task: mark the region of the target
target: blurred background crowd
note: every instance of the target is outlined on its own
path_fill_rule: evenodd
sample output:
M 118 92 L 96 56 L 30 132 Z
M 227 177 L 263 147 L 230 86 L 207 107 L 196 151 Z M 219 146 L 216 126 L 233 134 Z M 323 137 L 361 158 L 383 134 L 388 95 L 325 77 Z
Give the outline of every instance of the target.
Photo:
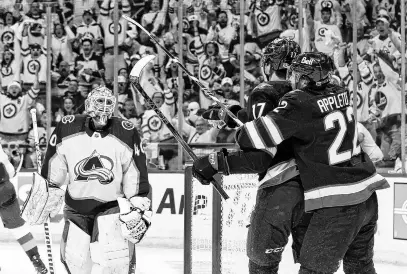
M 195 146 L 197 154 L 208 153 L 214 147 L 234 146 L 234 129 L 215 127 L 201 116 L 212 104 L 193 81 L 178 70 L 178 66 L 140 30 L 122 18 L 123 14 L 130 16 L 156 36 L 164 47 L 176 56 L 183 55 L 182 61 L 189 71 L 227 105 L 244 105 L 252 89 L 258 84 L 266 80 L 260 67 L 262 50 L 269 42 L 279 37 L 287 37 L 299 42 L 300 30 L 302 51 L 320 51 L 332 56 L 336 69 L 333 81 L 348 88 L 353 95 L 354 80 L 357 88 L 358 119 L 368 130 L 383 152 L 385 158 L 376 164 L 380 167 L 394 167 L 401 154 L 401 103 L 405 98 L 401 89 L 401 48 L 402 44 L 400 30 L 401 15 L 400 0 L 361 0 L 356 3 L 356 19 L 354 23 L 354 0 L 302 0 L 303 26 L 299 31 L 299 2 L 291 0 L 245 0 L 243 11 L 238 0 L 118 0 L 119 17 L 117 33 L 118 53 L 114 55 L 114 0 L 43 0 L 0 0 L 0 138 L 3 146 L 18 163 L 21 159 L 24 168 L 36 167 L 31 121 L 28 109 L 36 107 L 38 115 L 40 143 L 45 145 L 47 140 L 47 126 L 53 128 L 65 115 L 84 114 L 84 102 L 91 89 L 103 84 L 113 89 L 113 81 L 117 75 L 119 115 L 135 124 L 144 140 L 151 168 L 169 170 L 180 169 L 176 143 L 168 129 L 153 111 L 146 106 L 143 99 L 129 84 L 129 73 L 134 64 L 145 55 L 153 54 L 157 57 L 147 66 L 142 75 L 142 85 L 171 122 L 181 130 L 188 143 Z M 51 85 L 51 109 L 46 109 L 47 85 Z M 52 1 L 51 24 L 46 21 L 45 10 Z M 357 43 L 357 60 L 352 60 L 353 43 Z M 240 44 L 240 27 L 244 28 L 244 45 Z M 357 63 L 357 78 L 353 79 L 353 61 Z M 352 31 L 357 28 L 357 41 L 353 41 Z M 48 68 L 51 74 L 51 83 L 47 83 Z M 180 19 L 178 8 L 182 3 L 182 15 Z M 46 59 L 49 53 L 51 57 L 50 68 Z M 242 12 L 244 16 L 244 26 L 240 25 Z M 45 36 L 49 27 L 52 37 Z M 182 35 L 178 32 L 181 23 Z M 242 69 L 240 59 L 245 65 Z

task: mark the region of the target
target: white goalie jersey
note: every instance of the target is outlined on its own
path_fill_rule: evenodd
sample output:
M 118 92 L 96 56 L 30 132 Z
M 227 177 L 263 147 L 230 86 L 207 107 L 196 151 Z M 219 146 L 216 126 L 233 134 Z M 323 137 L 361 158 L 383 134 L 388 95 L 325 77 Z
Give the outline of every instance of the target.
M 82 115 L 71 115 L 63 117 L 51 136 L 41 173 L 51 183 L 61 186 L 69 175 L 69 177 L 65 199 L 65 204 L 82 214 L 95 214 L 108 203 L 116 201 L 119 196 L 129 199 L 135 196 L 146 197 L 149 193 L 149 186 L 146 163 L 146 157 L 140 143 L 140 138 L 133 124 L 129 121 L 114 117 L 110 121 L 107 129 L 100 131 L 94 131 L 89 128 L 90 117 Z

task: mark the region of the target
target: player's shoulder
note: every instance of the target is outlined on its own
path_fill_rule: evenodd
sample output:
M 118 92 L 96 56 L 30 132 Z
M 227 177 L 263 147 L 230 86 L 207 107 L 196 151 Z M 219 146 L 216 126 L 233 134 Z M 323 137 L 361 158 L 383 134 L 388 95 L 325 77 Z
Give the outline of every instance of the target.
M 253 92 L 268 92 L 281 89 L 281 88 L 286 89 L 291 89 L 290 83 L 289 82 L 284 80 L 279 80 L 281 81 L 269 81 L 261 83 L 254 88 Z
M 269 101 L 267 100 L 273 99 L 278 101 L 283 95 L 292 90 L 291 86 L 290 85 L 287 81 L 268 81 L 270 82 L 265 82 L 260 84 L 254 88 L 250 96 L 253 102 L 254 101 L 259 101 L 264 100 Z
M 80 132 L 84 130 L 83 126 L 88 116 L 84 115 L 67 115 L 63 117 L 62 117 L 61 121 L 57 124 L 58 134 L 61 139 Z
M 288 92 L 283 96 L 281 100 L 288 100 L 293 102 L 298 101 L 303 101 L 301 102 L 308 100 L 312 97 L 309 93 L 303 90 L 298 89 L 294 89 L 294 90 Z
M 139 138 L 138 132 L 135 126 L 131 121 L 118 117 L 115 116 L 111 118 L 111 119 L 109 131 L 109 134 L 113 135 L 114 137 L 131 146 L 134 142 L 134 138 Z

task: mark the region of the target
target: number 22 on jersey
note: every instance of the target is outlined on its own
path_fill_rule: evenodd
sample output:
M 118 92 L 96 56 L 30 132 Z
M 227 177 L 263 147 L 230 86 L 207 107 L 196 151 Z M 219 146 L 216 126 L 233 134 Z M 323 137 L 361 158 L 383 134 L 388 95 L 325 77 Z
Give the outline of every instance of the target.
M 336 128 L 335 122 L 339 123 L 338 124 L 339 130 L 334 140 L 330 146 L 328 150 L 328 154 L 329 164 L 333 165 L 347 161 L 348 161 L 352 158 L 350 157 L 360 154 L 361 150 L 360 146 L 358 144 L 358 137 L 356 125 L 355 121 L 355 127 L 353 141 L 353 149 L 340 152 L 338 152 L 343 142 L 346 135 L 348 129 L 348 125 L 354 120 L 352 107 L 348 107 L 346 111 L 346 118 L 344 113 L 340 111 L 336 111 L 328 114 L 324 119 L 325 132 L 326 131 Z

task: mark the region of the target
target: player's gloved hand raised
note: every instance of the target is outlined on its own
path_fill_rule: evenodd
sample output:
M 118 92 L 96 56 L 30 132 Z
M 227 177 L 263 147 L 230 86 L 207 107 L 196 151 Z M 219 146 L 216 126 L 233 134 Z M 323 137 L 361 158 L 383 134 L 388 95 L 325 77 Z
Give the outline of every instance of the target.
M 219 152 L 212 153 L 206 156 L 201 157 L 194 161 L 192 169 L 192 175 L 197 179 L 204 185 L 208 185 L 212 179 L 215 174 L 220 173 L 225 175 L 229 175 L 229 168 L 227 160 L 227 154 L 228 154 L 226 149 L 223 149 Z
M 202 117 L 209 120 L 220 120 L 224 122 L 229 128 L 234 128 L 238 126 L 238 124 L 223 110 L 218 106 L 212 106 L 206 111 L 202 114 Z M 229 110 L 240 119 L 238 115 L 238 112 L 243 109 L 242 108 L 241 106 L 237 105 L 233 105 L 228 107 Z
M 129 199 L 121 198 L 117 198 L 120 210 L 119 219 L 121 223 L 121 230 L 124 238 L 131 242 L 135 244 L 139 243 L 143 238 L 151 224 L 152 211 L 150 210 L 151 205 L 151 201 L 146 197 L 133 197 Z

